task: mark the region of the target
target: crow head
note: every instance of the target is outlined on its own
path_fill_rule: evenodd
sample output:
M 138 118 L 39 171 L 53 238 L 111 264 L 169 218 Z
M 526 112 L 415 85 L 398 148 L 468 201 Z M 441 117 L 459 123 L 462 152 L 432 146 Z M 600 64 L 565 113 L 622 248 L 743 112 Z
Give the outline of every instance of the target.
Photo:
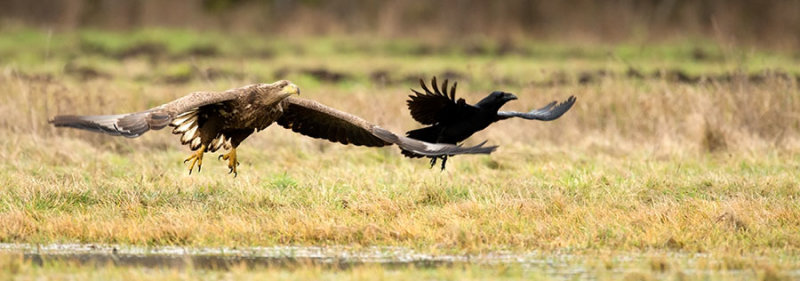
M 518 99 L 515 95 L 510 93 L 499 91 L 494 91 L 486 97 L 477 103 L 476 106 L 483 109 L 495 110 L 499 110 L 499 108 L 503 106 L 506 102 Z

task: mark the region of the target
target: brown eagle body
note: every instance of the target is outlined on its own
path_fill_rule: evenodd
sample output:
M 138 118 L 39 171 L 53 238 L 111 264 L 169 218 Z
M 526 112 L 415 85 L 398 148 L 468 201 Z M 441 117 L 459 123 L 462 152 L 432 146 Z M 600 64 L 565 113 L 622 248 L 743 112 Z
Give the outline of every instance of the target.
M 326 106 L 311 100 L 289 97 L 294 94 L 299 94 L 299 88 L 288 81 L 282 80 L 271 84 L 256 84 L 221 92 L 195 92 L 171 102 L 142 112 L 114 115 L 86 116 L 64 115 L 54 117 L 50 123 L 57 127 L 69 127 L 127 137 L 137 137 L 151 129 L 156 130 L 169 126 L 174 127 L 172 133 L 181 135 L 181 143 L 187 145 L 194 151 L 184 162 L 192 161 L 189 167 L 190 174 L 196 163 L 200 171 L 204 152 L 216 152 L 222 148 L 231 150 L 220 157 L 228 161 L 230 172 L 237 174 L 236 149 L 242 141 L 253 133 L 264 129 L 275 122 L 288 129 L 312 137 L 341 143 L 377 147 L 396 144 L 404 150 L 427 156 L 466 154 L 487 154 L 493 152 L 496 146 L 483 147 L 483 143 L 472 148 L 448 144 L 437 144 L 420 141 L 395 134 L 356 116 Z

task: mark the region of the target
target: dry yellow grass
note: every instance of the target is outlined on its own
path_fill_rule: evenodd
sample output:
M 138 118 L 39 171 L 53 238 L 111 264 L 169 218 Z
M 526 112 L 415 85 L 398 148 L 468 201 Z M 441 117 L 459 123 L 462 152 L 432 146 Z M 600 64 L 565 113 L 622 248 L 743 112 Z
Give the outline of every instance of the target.
M 248 139 L 239 150 L 242 164 L 238 179 L 227 175 L 227 169 L 210 156 L 201 173 L 189 175 L 181 161 L 188 153 L 168 131 L 155 131 L 133 140 L 49 127 L 45 121 L 54 114 L 101 114 L 135 111 L 154 106 L 196 90 L 222 90 L 255 82 L 247 78 L 195 79 L 183 84 L 136 78 L 167 67 L 138 57 L 118 61 L 100 60 L 96 67 L 108 70 L 112 77 L 82 80 L 60 70 L 61 59 L 37 65 L 4 64 L 0 77 L 0 186 L 0 241 L 35 243 L 68 242 L 211 246 L 306 245 L 399 245 L 428 252 L 543 251 L 631 251 L 652 250 L 795 257 L 800 247 L 800 189 L 798 185 L 800 110 L 797 81 L 773 74 L 758 82 L 735 76 L 731 82 L 676 83 L 665 79 L 633 79 L 617 76 L 601 77 L 589 84 L 569 83 L 551 87 L 535 86 L 524 76 L 548 77 L 548 70 L 525 58 L 496 58 L 447 57 L 439 59 L 396 57 L 375 58 L 377 64 L 363 65 L 372 57 L 353 55 L 332 57 L 310 54 L 271 59 L 244 60 L 220 58 L 199 59 L 191 63 L 200 69 L 221 65 L 252 73 L 270 73 L 296 60 L 317 62 L 320 67 L 351 65 L 359 77 L 388 66 L 410 70 L 422 64 L 424 78 L 446 69 L 467 69 L 468 77 L 459 82 L 460 95 L 473 102 L 495 88 L 511 91 L 521 98 L 506 107 L 523 111 L 572 94 L 579 98 L 574 108 L 555 122 L 505 121 L 471 137 L 470 144 L 485 140 L 502 146 L 492 156 L 459 156 L 452 159 L 446 172 L 428 168 L 427 161 L 404 159 L 395 148 L 375 149 L 340 145 L 308 138 L 274 126 Z M 398 132 L 417 127 L 404 108 L 410 82 L 381 86 L 359 78 L 339 83 L 324 83 L 294 71 L 286 75 L 303 89 L 303 96 L 355 114 Z M 493 84 L 487 79 L 498 69 L 514 69 L 513 80 L 522 84 Z M 625 69 L 618 61 L 602 62 L 612 69 Z M 570 62 L 579 66 L 598 62 Z
M 142 109 L 198 89 L 224 89 L 229 86 L 205 85 L 125 87 L 111 81 L 95 81 L 91 83 L 26 81 L 7 74 L 2 91 L 7 119 L 0 154 L 7 161 L 2 164 L 3 194 L 0 240 L 24 242 L 73 241 L 147 244 L 234 245 L 294 244 L 385 244 L 429 248 L 475 250 L 498 249 L 611 249 L 678 248 L 692 251 L 795 250 L 798 245 L 797 183 L 796 126 L 776 126 L 772 122 L 790 123 L 796 106 L 792 101 L 795 85 L 742 86 L 742 99 L 757 101 L 739 110 L 733 86 L 713 85 L 693 87 L 654 82 L 650 92 L 624 81 L 605 81 L 594 87 L 573 87 L 548 90 L 520 89 L 521 102 L 509 107 L 528 108 L 567 93 L 579 96 L 579 104 L 560 120 L 546 124 L 515 120 L 501 123 L 473 137 L 473 141 L 488 139 L 502 147 L 493 155 L 455 157 L 446 173 L 427 168 L 426 162 L 404 159 L 393 149 L 373 149 L 344 146 L 306 138 L 277 127 L 261 132 L 242 147 L 242 174 L 237 178 L 226 176 L 223 163 L 208 162 L 202 173 L 189 176 L 180 161 L 186 152 L 166 130 L 131 140 L 49 128 L 44 121 L 54 113 L 109 113 Z M 398 131 L 415 127 L 402 108 L 405 89 L 344 89 L 324 86 L 304 92 L 304 96 L 357 114 Z M 463 95 L 472 101 L 482 94 L 462 86 Z

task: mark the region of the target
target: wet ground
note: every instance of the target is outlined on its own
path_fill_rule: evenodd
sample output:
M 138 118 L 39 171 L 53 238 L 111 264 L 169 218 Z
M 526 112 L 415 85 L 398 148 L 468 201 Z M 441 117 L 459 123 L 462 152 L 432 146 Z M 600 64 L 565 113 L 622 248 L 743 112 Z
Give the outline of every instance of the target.
M 37 265 L 58 262 L 95 266 L 122 266 L 168 268 L 186 268 L 226 270 L 234 266 L 263 267 L 282 267 L 293 268 L 307 266 L 317 266 L 342 269 L 368 264 L 392 268 L 402 267 L 427 268 L 467 265 L 506 265 L 521 266 L 523 270 L 545 275 L 555 279 L 574 280 L 590 280 L 598 278 L 598 274 L 622 277 L 629 273 L 645 270 L 662 277 L 669 277 L 677 272 L 698 277 L 719 275 L 722 267 L 727 279 L 747 280 L 758 277 L 758 272 L 750 268 L 729 268 L 724 264 L 715 262 L 712 256 L 701 254 L 665 253 L 637 254 L 583 255 L 556 253 L 545 254 L 534 252 L 524 254 L 498 253 L 475 255 L 431 255 L 397 247 L 372 247 L 355 249 L 346 247 L 300 247 L 294 246 L 276 247 L 224 248 L 198 248 L 167 246 L 163 247 L 145 247 L 87 244 L 55 244 L 43 245 L 21 244 L 0 244 L 0 254 L 22 254 L 25 260 Z M 800 278 L 800 269 L 781 273 L 788 278 Z

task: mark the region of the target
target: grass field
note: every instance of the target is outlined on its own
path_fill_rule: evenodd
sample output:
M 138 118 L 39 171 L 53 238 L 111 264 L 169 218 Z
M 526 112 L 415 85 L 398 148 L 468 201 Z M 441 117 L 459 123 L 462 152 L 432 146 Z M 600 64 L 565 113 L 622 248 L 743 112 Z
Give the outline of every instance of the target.
M 800 57 L 772 51 L 753 51 L 701 42 L 630 43 L 613 46 L 519 42 L 508 47 L 485 42 L 442 43 L 407 40 L 370 41 L 365 38 L 270 39 L 164 30 L 117 33 L 93 31 L 54 33 L 11 28 L 0 33 L 0 181 L 0 243 L 91 243 L 145 246 L 234 247 L 295 245 L 304 246 L 397 246 L 432 254 L 476 254 L 497 252 L 570 254 L 598 261 L 594 277 L 616 279 L 602 272 L 623 272 L 631 281 L 654 278 L 695 279 L 797 278 L 800 267 L 800 114 Z M 182 161 L 189 153 L 168 130 L 151 132 L 134 140 L 48 127 L 47 118 L 57 114 L 103 114 L 138 111 L 199 90 L 223 90 L 253 83 L 289 79 L 301 87 L 303 96 L 355 114 L 399 133 L 417 127 L 405 109 L 405 99 L 419 79 L 435 75 L 459 81 L 459 95 L 474 103 L 495 88 L 515 93 L 520 99 L 504 107 L 523 111 L 574 95 L 579 99 L 573 109 L 555 122 L 505 121 L 473 136 L 468 144 L 486 140 L 501 147 L 491 156 L 460 156 L 450 159 L 447 170 L 429 169 L 425 160 L 403 158 L 396 148 L 375 149 L 340 145 L 304 137 L 274 125 L 248 139 L 238 150 L 241 163 L 237 179 L 229 175 L 223 162 L 209 156 L 201 173 L 189 175 Z M 450 279 L 487 279 L 502 273 L 509 277 L 550 279 L 554 276 L 513 265 L 388 269 L 370 265 L 340 270 L 313 267 L 242 269 L 211 274 L 194 270 L 74 267 L 61 264 L 34 266 L 13 253 L 3 255 L 0 265 L 20 280 L 49 276 L 102 279 L 136 275 L 141 279 L 250 278 L 267 275 L 290 279 Z M 635 253 L 652 254 L 632 268 L 617 268 L 606 260 Z M 704 254 L 708 262 L 690 263 L 681 255 Z M 750 275 L 727 274 L 729 270 L 745 271 Z

